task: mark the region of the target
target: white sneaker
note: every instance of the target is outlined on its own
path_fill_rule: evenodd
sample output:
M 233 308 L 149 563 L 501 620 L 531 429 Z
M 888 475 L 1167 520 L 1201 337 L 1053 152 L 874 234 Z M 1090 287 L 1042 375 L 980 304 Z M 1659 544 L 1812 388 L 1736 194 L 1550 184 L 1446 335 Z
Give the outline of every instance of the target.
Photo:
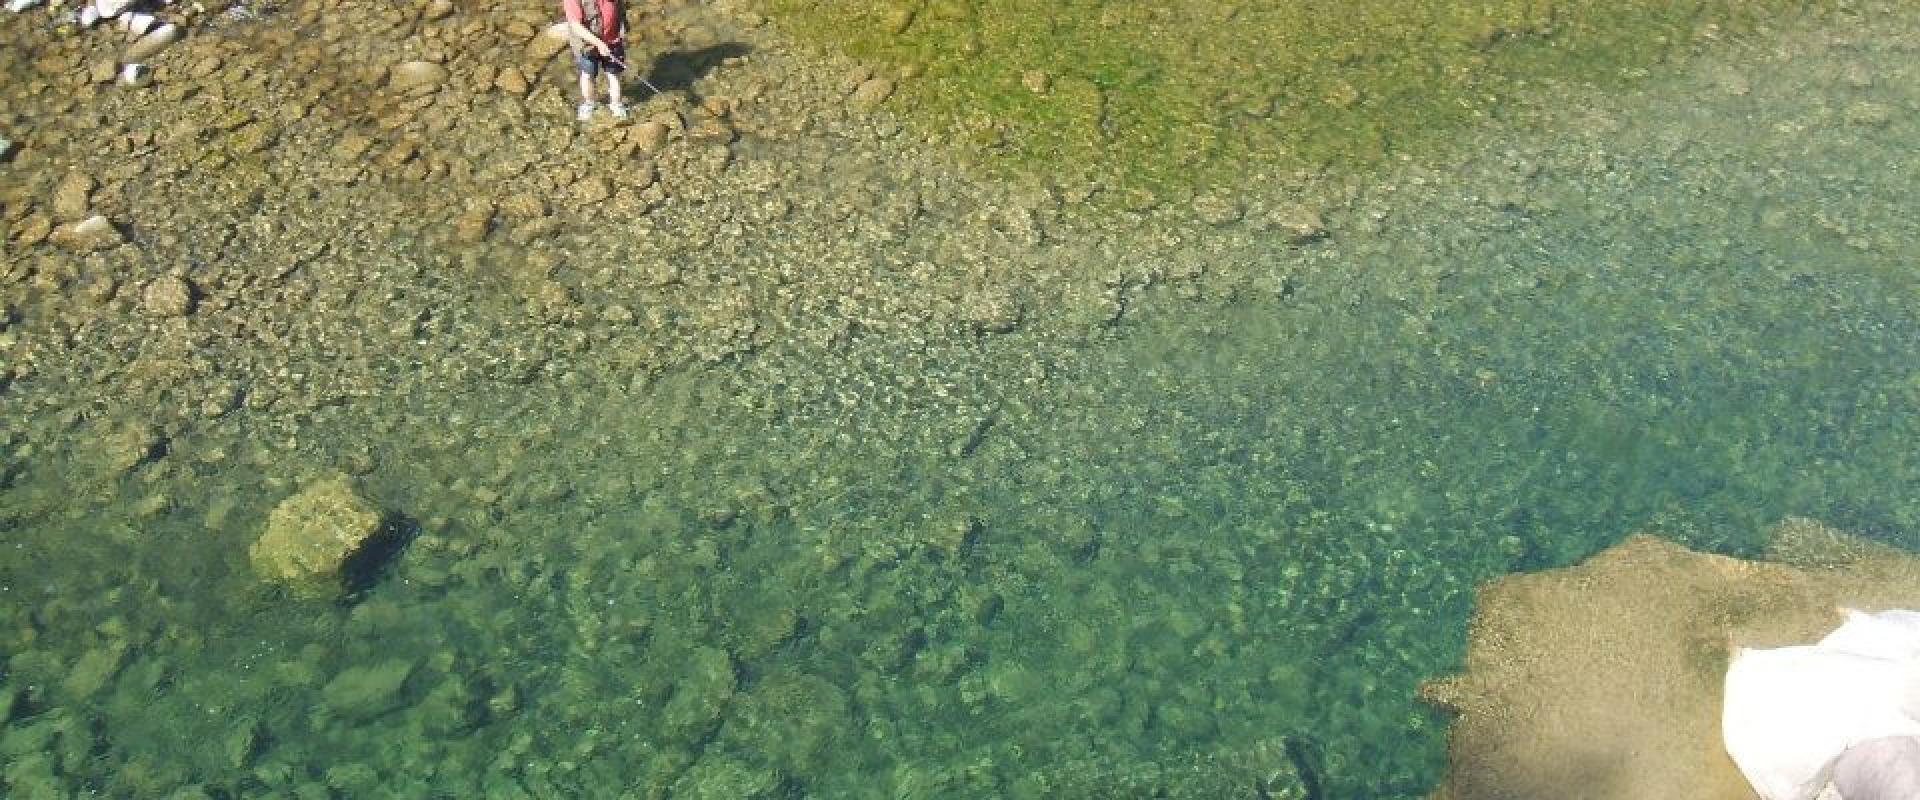
M 579 104 L 576 111 L 576 118 L 578 121 L 585 122 L 590 120 L 596 108 L 596 104 L 591 101 L 584 101 Z
M 626 105 L 621 102 L 615 101 L 608 104 L 608 110 L 615 119 L 624 120 L 629 118 L 629 111 Z

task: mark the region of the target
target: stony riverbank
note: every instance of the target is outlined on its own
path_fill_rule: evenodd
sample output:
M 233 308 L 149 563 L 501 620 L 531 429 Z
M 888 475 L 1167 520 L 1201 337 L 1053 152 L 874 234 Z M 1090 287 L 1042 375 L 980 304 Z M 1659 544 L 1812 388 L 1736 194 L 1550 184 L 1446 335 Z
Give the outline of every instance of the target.
M 114 51 L 82 34 L 53 37 L 36 14 L 9 18 L 9 131 L 18 138 L 6 200 L 7 378 L 18 421 L 48 419 L 122 469 L 188 430 L 230 428 L 243 415 L 257 432 L 290 444 L 308 419 L 375 395 L 563 379 L 596 361 L 641 383 L 678 366 L 727 362 L 779 340 L 825 349 L 862 335 L 948 338 L 1095 327 L 1122 315 L 1131 288 L 1198 277 L 1207 264 L 1154 264 L 1154 241 L 1194 223 L 1187 208 L 1122 220 L 1095 221 L 1076 211 L 1099 187 L 981 182 L 910 140 L 885 108 L 868 108 L 872 70 L 851 63 L 807 61 L 762 31 L 755 16 L 686 6 L 647 9 L 636 49 L 659 56 L 653 79 L 670 93 L 644 100 L 632 125 L 572 122 L 565 60 L 542 35 L 545 10 L 338 7 L 316 3 L 207 12 L 191 37 L 159 58 L 153 87 L 140 91 L 101 82 L 87 64 Z M 1211 219 L 1313 239 L 1323 230 L 1314 201 L 1266 206 L 1226 196 L 1198 204 Z M 1104 259 L 1112 265 L 1096 273 L 1059 265 Z

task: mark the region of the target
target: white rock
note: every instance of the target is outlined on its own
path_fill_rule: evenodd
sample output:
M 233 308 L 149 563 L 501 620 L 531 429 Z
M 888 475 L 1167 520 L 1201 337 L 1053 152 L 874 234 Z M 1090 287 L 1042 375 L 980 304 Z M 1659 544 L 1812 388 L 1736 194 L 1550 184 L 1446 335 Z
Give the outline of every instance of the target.
M 143 64 L 130 62 L 123 65 L 119 75 L 119 81 L 124 85 L 138 88 L 148 86 L 151 82 L 151 69 Z
M 1722 725 L 1726 751 L 1763 800 L 1809 800 L 1826 789 L 1836 759 L 1852 747 L 1881 738 L 1920 736 L 1920 619 L 1920 615 L 1904 611 L 1869 614 L 1849 610 L 1847 622 L 1817 645 L 1766 649 L 1742 649 L 1735 654 L 1726 674 Z
M 170 23 L 164 23 L 135 41 L 127 49 L 123 55 L 123 60 L 131 62 L 145 62 L 161 52 L 180 38 L 180 28 Z

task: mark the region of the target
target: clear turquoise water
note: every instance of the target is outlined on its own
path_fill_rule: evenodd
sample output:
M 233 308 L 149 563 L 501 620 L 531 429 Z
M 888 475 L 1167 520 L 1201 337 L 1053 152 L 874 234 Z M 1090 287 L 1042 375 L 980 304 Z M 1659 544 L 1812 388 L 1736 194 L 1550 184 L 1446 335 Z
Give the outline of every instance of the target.
M 1920 333 L 1913 60 L 1896 39 L 1829 47 L 1818 36 L 1780 44 L 1795 60 L 1746 53 L 1752 93 L 1724 92 L 1711 67 L 1594 113 L 1624 122 L 1493 137 L 1455 172 L 1410 172 L 1359 194 L 1326 242 L 1207 253 L 1271 275 L 1196 300 L 1148 291 L 1119 326 L 1068 344 L 1017 335 L 948 344 L 866 338 L 834 353 L 771 351 L 744 367 L 672 376 L 638 393 L 591 381 L 476 394 L 426 421 L 384 423 L 366 491 L 420 530 L 379 584 L 343 603 L 295 602 L 258 585 L 243 549 L 288 486 L 245 466 L 247 443 L 180 443 L 173 471 L 100 487 L 46 468 L 20 471 L 0 496 L 13 509 L 0 562 L 4 656 L 0 774 L 11 796 L 454 797 L 1018 797 L 1247 796 L 1298 771 L 1326 797 L 1414 797 L 1429 791 L 1443 769 L 1445 719 L 1414 699 L 1418 683 L 1458 667 L 1474 586 L 1501 573 L 1569 564 L 1635 531 L 1653 530 L 1702 549 L 1752 554 L 1768 525 L 1792 513 L 1920 549 Z M 174 493 L 166 511 L 139 511 L 154 491 Z M 391 693 L 357 688 L 381 675 L 400 677 Z M 200 457 L 216 445 L 241 451 L 229 462 Z M 1896 110 L 1875 123 L 1860 103 Z

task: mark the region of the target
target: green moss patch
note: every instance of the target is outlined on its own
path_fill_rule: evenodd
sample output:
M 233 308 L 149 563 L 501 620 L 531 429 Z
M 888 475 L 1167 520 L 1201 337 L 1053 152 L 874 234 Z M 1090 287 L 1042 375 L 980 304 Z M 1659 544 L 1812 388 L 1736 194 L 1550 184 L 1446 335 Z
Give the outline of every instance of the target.
M 1498 115 L 1503 105 L 1530 89 L 1567 81 L 1582 85 L 1627 80 L 1710 39 L 1745 32 L 1808 4 L 1778 0 L 1562 0 L 1491 0 L 1473 3 L 1393 0 L 1162 3 L 1127 0 L 930 0 L 877 4 L 853 0 L 761 0 L 763 9 L 804 40 L 918 77 L 905 81 L 892 104 L 930 130 L 948 134 L 990 164 L 1021 172 L 1044 164 L 1051 173 L 1103 178 L 1127 188 L 1165 189 L 1223 181 L 1251 166 L 1282 170 L 1361 166 L 1442 144 L 1453 130 Z

